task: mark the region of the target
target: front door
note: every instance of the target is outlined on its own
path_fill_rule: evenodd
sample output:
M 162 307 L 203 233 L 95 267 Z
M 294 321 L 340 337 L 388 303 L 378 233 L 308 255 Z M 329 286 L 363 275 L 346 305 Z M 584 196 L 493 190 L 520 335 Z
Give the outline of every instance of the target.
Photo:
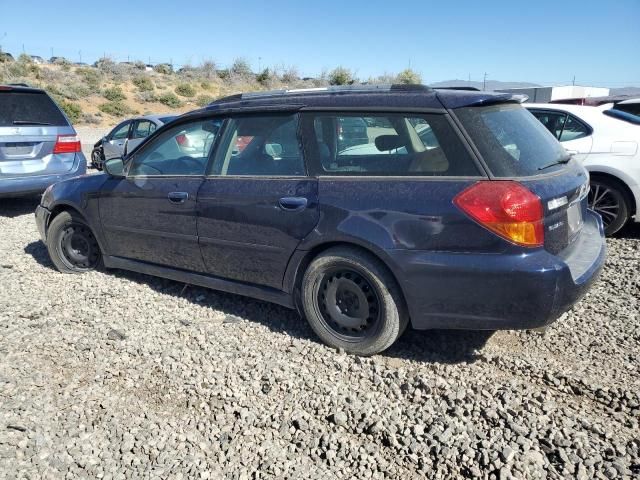
M 129 132 L 131 125 L 131 121 L 125 121 L 114 128 L 103 140 L 102 146 L 105 160 L 107 160 L 124 156 L 124 151 L 128 140 Z
M 317 224 L 319 216 L 317 205 L 317 179 L 307 177 L 297 134 L 297 115 L 285 114 L 236 117 L 229 119 L 225 133 L 217 150 L 211 174 L 205 179 L 198 196 L 199 211 L 198 230 L 200 244 L 207 272 L 216 276 L 280 289 L 289 259 L 300 242 Z
M 128 160 L 125 179 L 109 179 L 102 190 L 102 195 L 99 201 L 101 218 L 110 255 L 178 268 L 197 271 L 205 271 L 197 238 L 197 195 L 202 182 L 211 150 L 220 125 L 218 120 L 193 119 L 174 126 L 152 140 Z M 191 138 L 198 148 L 183 149 L 184 138 Z
M 145 119 L 139 119 L 134 121 L 129 135 L 129 139 L 126 146 L 126 151 L 123 153 L 127 154 L 132 151 L 147 137 L 156 130 L 156 124 L 149 120 Z

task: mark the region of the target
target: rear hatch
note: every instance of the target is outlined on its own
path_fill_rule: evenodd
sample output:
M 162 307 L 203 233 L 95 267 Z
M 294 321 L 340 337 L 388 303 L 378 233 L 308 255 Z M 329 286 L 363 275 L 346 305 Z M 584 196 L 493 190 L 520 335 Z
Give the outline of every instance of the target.
M 576 240 L 583 227 L 587 206 L 587 196 L 589 189 L 587 172 L 577 161 L 573 160 L 550 132 L 529 112 L 517 103 L 499 103 L 494 105 L 460 108 L 455 110 L 456 115 L 462 123 L 481 155 L 492 180 L 515 180 L 540 198 L 544 214 L 544 248 L 554 254 L 564 250 Z
M 72 169 L 76 160 L 75 153 L 53 153 L 59 135 L 74 135 L 75 131 L 61 111 L 49 96 L 41 90 L 20 87 L 0 86 L 0 178 L 40 175 L 52 175 L 65 173 Z

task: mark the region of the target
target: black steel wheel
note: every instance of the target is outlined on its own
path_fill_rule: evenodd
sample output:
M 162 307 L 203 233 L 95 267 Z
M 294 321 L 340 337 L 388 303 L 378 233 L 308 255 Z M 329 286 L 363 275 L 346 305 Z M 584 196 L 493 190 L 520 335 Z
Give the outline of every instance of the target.
M 371 355 L 386 350 L 402 334 L 408 324 L 408 317 L 402 295 L 395 279 L 386 266 L 371 254 L 354 247 L 345 246 L 331 248 L 321 254 L 310 263 L 302 280 L 301 296 L 302 306 L 307 320 L 314 331 L 327 345 L 360 355 Z
M 375 290 L 361 273 L 347 266 L 331 269 L 321 278 L 319 287 L 316 291 L 316 303 L 322 318 L 326 325 L 345 341 L 355 341 L 368 336 L 375 335 L 380 319 L 380 301 Z
M 94 150 L 92 153 L 92 164 L 96 169 L 101 170 L 104 168 L 102 166 L 104 161 L 102 155 L 99 150 Z
M 92 231 L 80 216 L 67 210 L 59 214 L 52 220 L 47 233 L 47 247 L 51 258 L 55 266 L 63 273 L 80 273 L 93 270 L 99 267 L 101 260 L 101 253 L 99 245 Z
M 602 218 L 605 230 L 605 234 L 608 236 L 612 235 L 621 229 L 627 221 L 629 216 L 629 203 L 622 187 L 618 182 L 608 179 L 604 179 L 596 177 L 591 179 L 588 200 L 589 207 L 598 213 Z

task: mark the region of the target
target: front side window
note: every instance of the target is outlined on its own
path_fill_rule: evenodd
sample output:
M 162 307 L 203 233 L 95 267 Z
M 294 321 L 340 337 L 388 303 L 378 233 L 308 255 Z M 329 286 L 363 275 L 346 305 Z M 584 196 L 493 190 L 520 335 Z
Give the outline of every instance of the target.
M 562 163 L 554 164 L 567 158 L 567 152 L 543 124 L 533 115 L 520 105 L 512 103 L 501 104 L 479 107 L 467 107 L 456 109 L 455 112 L 484 159 L 488 167 L 496 177 L 512 177 L 531 176 L 563 168 Z
M 231 118 L 226 129 L 225 137 L 220 145 L 214 166 L 213 174 L 225 176 L 300 176 L 305 174 L 304 163 L 297 136 L 297 115 L 267 115 L 263 116 L 250 116 Z
M 354 114 L 310 113 L 305 116 L 305 131 L 311 133 L 305 136 L 309 151 L 313 153 L 319 174 L 340 175 L 376 175 L 461 176 L 480 176 L 478 169 L 445 116 L 437 114 Z
M 221 119 L 207 119 L 183 123 L 167 130 L 149 143 L 141 151 L 134 155 L 128 176 L 165 176 L 188 175 L 204 175 L 211 150 L 222 124 Z
M 130 122 L 124 122 L 124 123 L 118 126 L 112 131 L 111 135 L 111 139 L 114 140 L 118 140 L 127 138 L 129 130 L 130 124 Z

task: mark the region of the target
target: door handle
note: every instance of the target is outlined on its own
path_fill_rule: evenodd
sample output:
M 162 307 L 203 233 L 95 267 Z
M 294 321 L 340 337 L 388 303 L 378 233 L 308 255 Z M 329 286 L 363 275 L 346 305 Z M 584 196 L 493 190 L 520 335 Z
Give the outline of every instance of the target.
M 177 204 L 182 204 L 189 198 L 189 194 L 186 192 L 171 192 L 169 193 L 168 194 L 168 198 L 170 202 Z
M 307 205 L 308 199 L 304 197 L 284 197 L 279 199 L 279 205 L 283 210 L 292 211 L 296 211 L 304 209 Z

